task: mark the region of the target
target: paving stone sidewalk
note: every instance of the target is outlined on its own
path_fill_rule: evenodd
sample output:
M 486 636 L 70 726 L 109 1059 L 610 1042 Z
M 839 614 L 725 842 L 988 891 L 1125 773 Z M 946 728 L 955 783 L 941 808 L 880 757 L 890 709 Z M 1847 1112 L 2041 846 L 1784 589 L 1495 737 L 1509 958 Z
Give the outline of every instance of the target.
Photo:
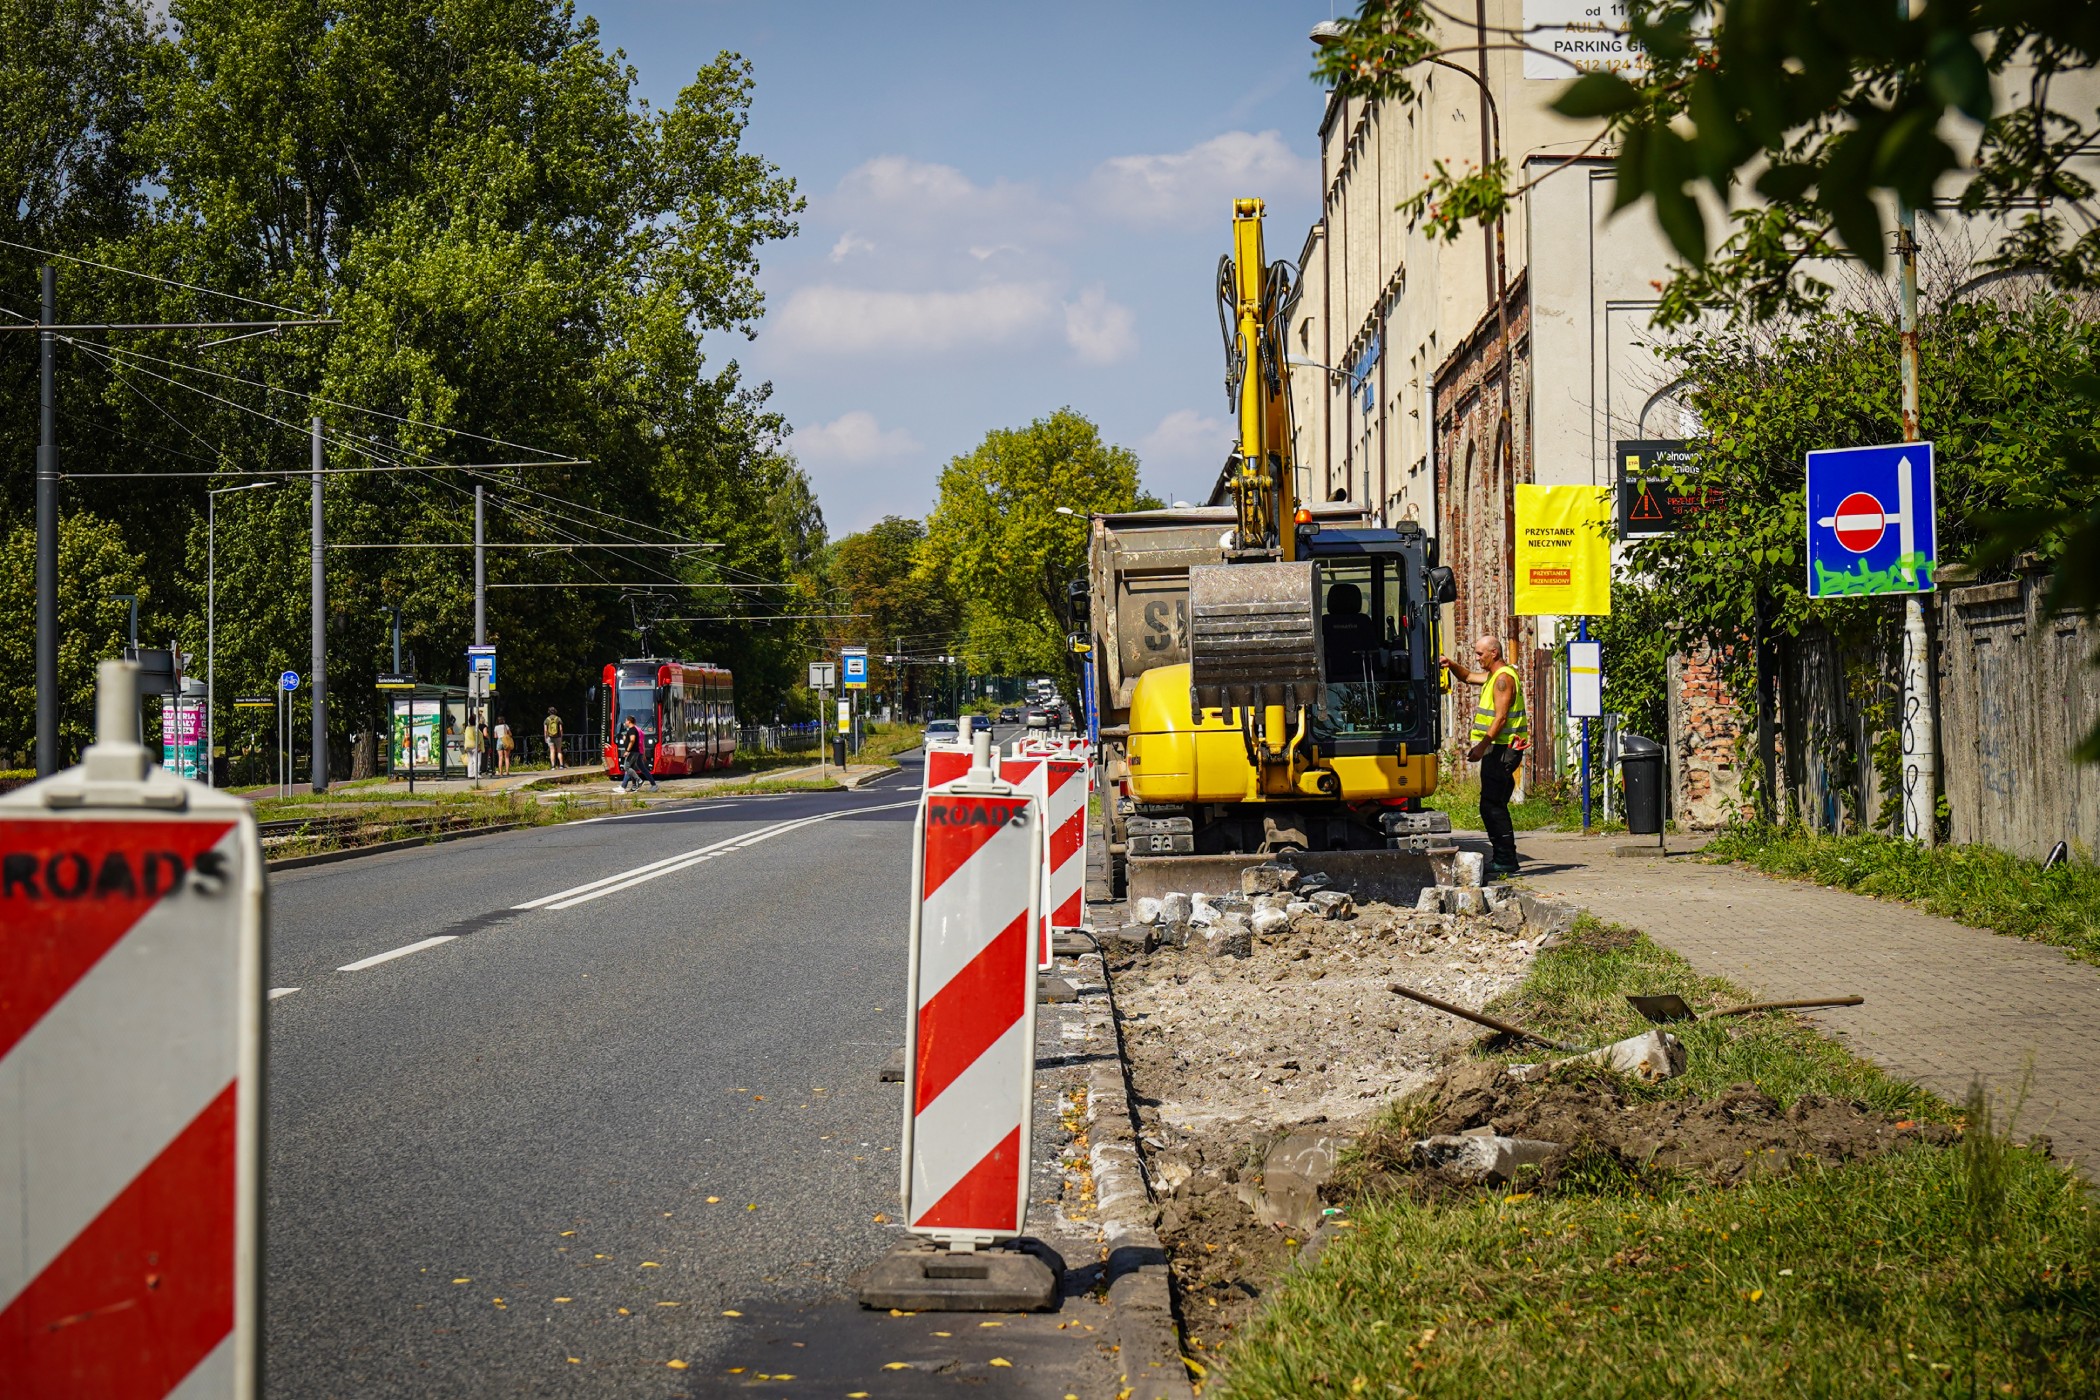
M 1975 1076 L 2008 1104 L 2031 1064 L 2033 1078 L 2015 1130 L 2020 1137 L 2043 1134 L 2090 1179 L 2100 1156 L 2100 968 L 2070 960 L 2057 948 L 1990 933 L 1894 903 L 1682 856 L 1626 858 L 1611 853 L 1630 839 L 1535 832 L 1520 836 L 1526 886 L 1577 904 L 1603 919 L 1634 927 L 1689 959 L 1702 974 L 1724 976 L 1769 999 L 1860 994 L 1864 1005 L 1805 1013 L 1855 1051 L 1890 1072 L 1959 1103 Z

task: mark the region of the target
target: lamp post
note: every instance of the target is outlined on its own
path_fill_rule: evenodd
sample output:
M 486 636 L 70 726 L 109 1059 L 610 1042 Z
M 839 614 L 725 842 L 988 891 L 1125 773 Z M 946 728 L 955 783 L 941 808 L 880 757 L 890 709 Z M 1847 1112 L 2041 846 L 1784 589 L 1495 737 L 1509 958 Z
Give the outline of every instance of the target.
M 215 742 L 215 521 L 216 499 L 219 495 L 263 489 L 276 483 L 266 481 L 208 490 L 207 555 L 207 691 L 203 758 L 208 786 L 216 787 Z

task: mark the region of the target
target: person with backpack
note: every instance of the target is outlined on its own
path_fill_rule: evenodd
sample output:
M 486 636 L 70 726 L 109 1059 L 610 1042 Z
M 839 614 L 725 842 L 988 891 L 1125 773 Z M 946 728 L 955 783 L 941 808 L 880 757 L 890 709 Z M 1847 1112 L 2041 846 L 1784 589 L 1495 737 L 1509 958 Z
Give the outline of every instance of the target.
M 545 741 L 549 766 L 552 770 L 563 767 L 561 751 L 563 727 L 556 707 L 550 706 L 543 724 L 543 736 Z

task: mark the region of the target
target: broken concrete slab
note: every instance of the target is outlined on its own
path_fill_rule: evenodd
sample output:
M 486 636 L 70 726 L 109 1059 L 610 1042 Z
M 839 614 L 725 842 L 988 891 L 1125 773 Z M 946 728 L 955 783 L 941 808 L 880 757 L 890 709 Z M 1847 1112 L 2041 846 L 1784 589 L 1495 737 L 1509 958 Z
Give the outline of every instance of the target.
M 1250 923 L 1253 933 L 1259 937 L 1269 937 L 1288 927 L 1292 918 L 1283 909 L 1260 909 L 1252 916 Z
M 1460 851 L 1454 856 L 1451 884 L 1463 888 L 1477 888 L 1482 884 L 1485 871 L 1485 858 L 1481 853 L 1473 851 Z
M 1446 1134 L 1422 1139 L 1415 1144 L 1415 1154 L 1421 1164 L 1453 1180 L 1500 1185 L 1510 1182 L 1525 1167 L 1540 1167 L 1564 1149 L 1556 1143 L 1490 1134 Z
M 1191 946 L 1210 956 L 1241 958 L 1251 956 L 1253 949 L 1253 925 L 1246 915 L 1235 914 L 1221 915 L 1219 924 L 1202 929 L 1200 940 L 1192 937 Z
M 1131 902 L 1131 922 L 1147 926 L 1157 924 L 1160 920 L 1162 908 L 1162 901 L 1155 898 L 1141 898 Z
M 1046 974 L 1038 974 L 1038 1000 L 1045 1004 L 1068 1004 L 1078 1001 L 1078 992 L 1072 983 L 1063 977 Z
M 905 1077 L 905 1052 L 902 1046 L 892 1051 L 878 1072 L 878 1083 L 902 1083 Z
M 1312 895 L 1310 901 L 1324 917 L 1331 919 L 1346 919 L 1354 916 L 1355 904 L 1351 895 L 1339 891 L 1322 890 Z
M 1508 1073 L 1522 1082 L 1538 1078 L 1563 1065 L 1594 1064 L 1644 1083 L 1653 1083 L 1682 1074 L 1687 1066 L 1687 1054 L 1678 1038 L 1666 1031 L 1656 1029 L 1577 1056 L 1536 1064 L 1511 1066 Z
M 1240 886 L 1242 894 L 1250 896 L 1288 891 L 1298 883 L 1299 875 L 1294 868 L 1277 863 L 1270 862 L 1245 868 L 1241 873 Z
M 1061 1256 L 1036 1240 L 1021 1240 L 1013 1247 L 991 1247 L 963 1253 L 917 1242 L 897 1248 L 865 1272 L 859 1280 L 859 1301 L 864 1308 L 927 1312 L 1024 1312 L 1057 1310 L 1064 1265 Z
M 1160 914 L 1158 922 L 1165 924 L 1185 924 L 1189 921 L 1193 907 L 1190 895 L 1180 892 L 1168 892 L 1160 897 Z
M 1091 938 L 1081 934 L 1059 933 L 1052 937 L 1052 951 L 1054 956 L 1069 957 L 1079 957 L 1095 951 L 1094 944 Z
M 1237 1194 L 1262 1224 L 1306 1231 L 1318 1224 L 1321 1218 L 1320 1190 L 1332 1177 L 1336 1158 L 1351 1139 L 1323 1124 L 1291 1130 L 1271 1145 L 1263 1156 L 1257 1180 L 1244 1176 L 1237 1186 Z

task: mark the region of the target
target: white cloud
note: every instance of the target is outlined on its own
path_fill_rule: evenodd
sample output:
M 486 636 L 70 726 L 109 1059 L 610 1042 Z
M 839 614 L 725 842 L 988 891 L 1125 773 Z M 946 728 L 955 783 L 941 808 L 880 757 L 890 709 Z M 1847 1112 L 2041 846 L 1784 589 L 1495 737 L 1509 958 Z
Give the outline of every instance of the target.
M 841 234 L 830 251 L 829 260 L 835 264 L 844 262 L 846 258 L 856 253 L 871 253 L 876 250 L 874 243 L 849 230 Z
M 858 464 L 906 457 L 921 450 L 921 443 L 903 428 L 884 429 L 872 413 L 862 410 L 852 410 L 829 423 L 797 429 L 792 440 L 799 459 L 815 463 Z
M 970 290 L 912 292 L 871 290 L 820 284 L 795 290 L 773 321 L 773 336 L 788 349 L 806 352 L 851 355 L 937 352 L 1010 343 L 1046 328 L 1055 306 L 1048 287 L 1036 283 L 993 282 Z
M 1149 481 L 1157 478 L 1154 467 L 1166 470 L 1196 470 L 1214 476 L 1231 449 L 1235 425 L 1227 418 L 1206 416 L 1193 409 L 1180 409 L 1167 414 L 1152 431 L 1139 440 L 1138 451 Z
M 1001 180 L 980 185 L 956 167 L 893 155 L 878 156 L 847 172 L 827 202 L 829 214 L 858 225 L 936 227 L 946 231 L 1016 231 L 1029 225 L 1053 226 L 1056 207 L 1029 184 Z
M 1115 157 L 1101 163 L 1086 183 L 1087 208 L 1140 225 L 1191 223 L 1201 220 L 1227 221 L 1234 197 L 1261 197 L 1274 204 L 1286 195 L 1312 192 L 1317 183 L 1317 162 L 1293 153 L 1278 131 L 1228 132 L 1177 153 Z
M 1134 313 L 1128 308 L 1110 300 L 1103 286 L 1097 284 L 1086 289 L 1076 302 L 1067 302 L 1064 307 L 1066 340 L 1083 364 L 1099 366 L 1110 365 L 1127 358 L 1137 350 Z

